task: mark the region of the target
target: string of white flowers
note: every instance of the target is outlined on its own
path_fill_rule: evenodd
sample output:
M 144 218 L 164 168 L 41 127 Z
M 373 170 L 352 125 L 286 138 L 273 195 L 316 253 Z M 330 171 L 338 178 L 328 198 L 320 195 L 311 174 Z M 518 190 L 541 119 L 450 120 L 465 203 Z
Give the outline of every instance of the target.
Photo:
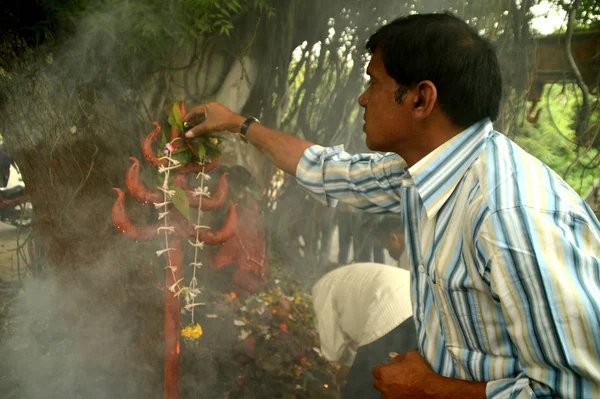
M 204 242 L 199 242 L 199 229 L 195 228 L 196 233 L 195 242 L 191 243 L 194 248 L 194 261 L 190 265 L 193 269 L 193 273 L 189 288 L 191 292 L 190 291 L 189 298 L 186 294 L 186 304 L 185 309 L 191 312 L 191 323 L 194 324 L 194 313 L 195 307 L 199 305 L 195 301 L 196 295 L 200 292 L 197 288 L 196 271 L 203 264 L 198 260 L 199 250 L 203 250 Z M 200 177 L 200 185 L 199 189 L 194 190 L 195 196 L 199 195 L 199 199 L 197 219 L 195 227 L 199 226 L 200 224 L 202 213 L 202 199 L 210 196 L 208 192 L 208 188 L 204 186 L 205 180 L 211 178 L 204 173 L 205 168 L 203 162 L 201 172 L 196 177 L 196 178 Z
M 184 278 L 177 280 L 176 273 L 178 265 L 173 265 L 171 259 L 171 250 L 174 249 L 169 246 L 169 241 L 168 237 L 170 233 L 174 233 L 175 230 L 173 226 L 169 226 L 168 221 L 168 217 L 169 212 L 168 208 L 171 203 L 170 199 L 176 192 L 168 189 L 170 171 L 180 166 L 179 162 L 171 157 L 172 153 L 170 149 L 167 145 L 168 152 L 167 156 L 160 158 L 160 160 L 168 161 L 168 165 L 159 167 L 159 173 L 164 174 L 163 186 L 158 188 L 163 192 L 163 202 L 155 204 L 155 208 L 158 209 L 162 208 L 162 212 L 159 213 L 159 220 L 164 219 L 164 225 L 157 229 L 158 234 L 159 233 L 164 230 L 165 249 L 156 251 L 156 255 L 160 256 L 166 253 L 168 261 L 168 266 L 165 268 L 171 271 L 174 284 L 165 288 L 174 293 L 181 292 L 180 284 L 183 279 Z

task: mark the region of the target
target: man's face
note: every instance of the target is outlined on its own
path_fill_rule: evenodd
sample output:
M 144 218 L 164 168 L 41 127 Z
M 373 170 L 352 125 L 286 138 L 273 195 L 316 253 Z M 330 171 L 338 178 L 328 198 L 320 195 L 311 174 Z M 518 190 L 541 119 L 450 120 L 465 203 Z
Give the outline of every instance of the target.
M 380 245 L 387 249 L 391 257 L 397 260 L 401 256 L 405 249 L 405 238 L 403 233 L 399 232 L 394 232 L 388 234 L 379 241 Z
M 403 100 L 398 103 L 396 99 L 398 86 L 394 79 L 388 75 L 381 57 L 381 51 L 376 49 L 368 66 L 367 73 L 370 77 L 369 87 L 359 96 L 359 104 L 365 109 L 363 130 L 366 134 L 366 143 L 369 149 L 376 151 L 384 151 L 397 152 L 397 150 L 407 138 L 411 131 L 411 114 L 412 106 Z

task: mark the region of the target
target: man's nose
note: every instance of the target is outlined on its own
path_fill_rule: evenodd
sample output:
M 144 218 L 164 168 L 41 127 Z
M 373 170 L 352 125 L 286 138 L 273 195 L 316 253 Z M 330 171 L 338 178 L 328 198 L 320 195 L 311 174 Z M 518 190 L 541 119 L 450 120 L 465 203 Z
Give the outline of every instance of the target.
M 359 105 L 363 107 L 366 107 L 367 103 L 367 92 L 365 91 L 359 96 L 358 101 Z

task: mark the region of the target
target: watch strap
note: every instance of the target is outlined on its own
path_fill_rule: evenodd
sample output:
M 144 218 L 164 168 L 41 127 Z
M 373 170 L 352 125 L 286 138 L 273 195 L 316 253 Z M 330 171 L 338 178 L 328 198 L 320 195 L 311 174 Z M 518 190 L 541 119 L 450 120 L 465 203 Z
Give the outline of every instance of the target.
M 254 122 L 260 123 L 258 119 L 254 117 L 248 117 L 243 123 L 241 127 L 240 132 L 239 134 L 242 140 L 247 143 L 248 141 L 246 136 L 249 126 Z

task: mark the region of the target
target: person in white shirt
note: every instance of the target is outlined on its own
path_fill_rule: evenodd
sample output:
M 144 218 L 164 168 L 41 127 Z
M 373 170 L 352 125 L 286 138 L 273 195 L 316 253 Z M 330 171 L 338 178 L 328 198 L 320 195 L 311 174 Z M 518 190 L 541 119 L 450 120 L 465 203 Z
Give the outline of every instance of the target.
M 324 276 L 313 286 L 313 302 L 318 321 L 318 328 L 322 355 L 329 360 L 338 362 L 344 366 L 351 366 L 343 393 L 343 398 L 380 398 L 380 393 L 373 388 L 371 371 L 376 365 L 389 361 L 391 352 L 404 353 L 417 349 L 416 331 L 412 316 L 412 309 L 410 301 L 410 272 L 394 266 L 372 263 L 358 263 L 337 268 Z

